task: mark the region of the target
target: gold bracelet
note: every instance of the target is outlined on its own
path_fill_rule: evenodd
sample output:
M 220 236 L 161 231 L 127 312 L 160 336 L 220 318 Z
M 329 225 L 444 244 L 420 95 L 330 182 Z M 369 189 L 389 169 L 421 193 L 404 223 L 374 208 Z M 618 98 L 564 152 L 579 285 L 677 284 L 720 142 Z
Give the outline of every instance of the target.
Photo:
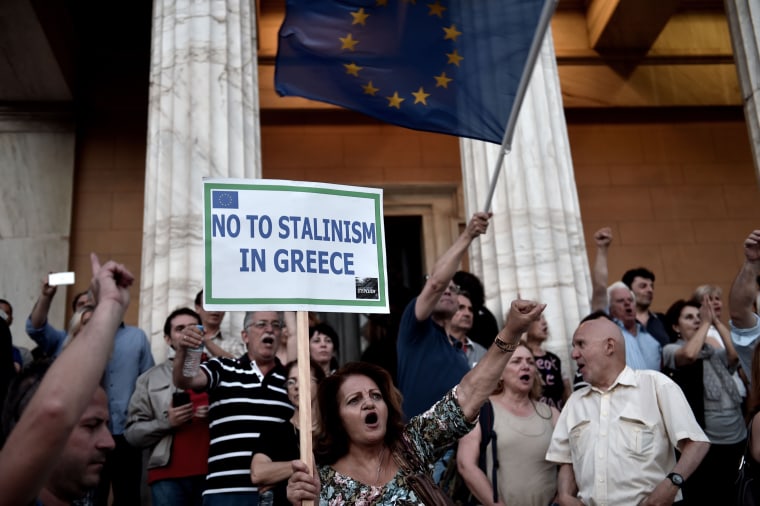
M 497 336 L 494 340 L 494 344 L 498 347 L 501 352 L 506 353 L 514 352 L 519 345 L 519 341 L 512 343 L 508 343 L 504 341 Z

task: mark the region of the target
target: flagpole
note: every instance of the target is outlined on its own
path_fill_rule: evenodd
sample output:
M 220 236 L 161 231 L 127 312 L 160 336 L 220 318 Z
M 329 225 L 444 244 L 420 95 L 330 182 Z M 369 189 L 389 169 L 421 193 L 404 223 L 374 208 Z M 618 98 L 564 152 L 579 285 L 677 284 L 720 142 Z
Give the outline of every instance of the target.
M 539 54 L 550 22 L 559 0 L 546 0 L 543 7 L 531 45 L 526 62 L 525 71 L 522 75 L 515 95 L 515 99 L 510 112 L 503 139 L 492 176 L 491 183 L 484 210 L 489 213 L 505 155 L 511 152 L 511 146 L 518 115 Z

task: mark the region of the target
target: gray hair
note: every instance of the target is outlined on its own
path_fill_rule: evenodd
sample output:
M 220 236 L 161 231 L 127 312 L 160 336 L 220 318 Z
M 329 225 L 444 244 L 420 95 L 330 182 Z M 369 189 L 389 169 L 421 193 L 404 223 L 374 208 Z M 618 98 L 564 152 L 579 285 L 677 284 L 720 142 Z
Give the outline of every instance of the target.
M 704 284 L 697 287 L 694 291 L 693 298 L 701 302 L 705 295 L 710 296 L 716 296 L 721 299 L 722 295 L 722 288 L 716 285 L 708 284 Z
M 607 294 L 608 306 L 612 298 L 611 294 L 615 290 L 619 289 L 623 289 L 629 292 L 633 299 L 633 303 L 636 304 L 636 298 L 634 292 L 624 282 L 620 281 L 616 281 L 607 288 Z

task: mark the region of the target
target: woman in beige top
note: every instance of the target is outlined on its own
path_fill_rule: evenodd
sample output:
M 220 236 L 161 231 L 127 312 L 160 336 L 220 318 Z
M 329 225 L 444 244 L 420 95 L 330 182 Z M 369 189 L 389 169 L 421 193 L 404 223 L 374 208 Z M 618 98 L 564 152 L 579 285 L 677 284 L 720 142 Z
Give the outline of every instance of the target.
M 494 504 L 491 480 L 493 467 L 491 446 L 487 450 L 487 476 L 478 466 L 479 451 L 482 431 L 479 422 L 472 431 L 460 440 L 457 455 L 458 468 L 468 487 L 480 504 L 501 506 L 508 505 L 535 506 L 547 506 L 556 495 L 557 477 L 557 466 L 544 459 L 559 412 L 554 408 L 540 402 L 541 384 L 532 353 L 525 344 L 521 344 L 515 351 L 504 369 L 498 387 L 490 399 L 493 409 L 494 431 L 496 435 L 498 466 L 497 484 L 499 501 Z

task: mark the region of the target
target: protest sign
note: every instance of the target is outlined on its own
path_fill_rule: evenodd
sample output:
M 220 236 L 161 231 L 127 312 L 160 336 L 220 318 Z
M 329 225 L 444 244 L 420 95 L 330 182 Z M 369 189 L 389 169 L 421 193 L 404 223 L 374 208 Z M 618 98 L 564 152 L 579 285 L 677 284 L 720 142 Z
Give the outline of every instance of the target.
M 204 307 L 209 310 L 281 310 L 376 313 L 388 313 L 382 190 L 320 183 L 275 180 L 205 179 L 203 185 L 205 278 L 204 283 Z

